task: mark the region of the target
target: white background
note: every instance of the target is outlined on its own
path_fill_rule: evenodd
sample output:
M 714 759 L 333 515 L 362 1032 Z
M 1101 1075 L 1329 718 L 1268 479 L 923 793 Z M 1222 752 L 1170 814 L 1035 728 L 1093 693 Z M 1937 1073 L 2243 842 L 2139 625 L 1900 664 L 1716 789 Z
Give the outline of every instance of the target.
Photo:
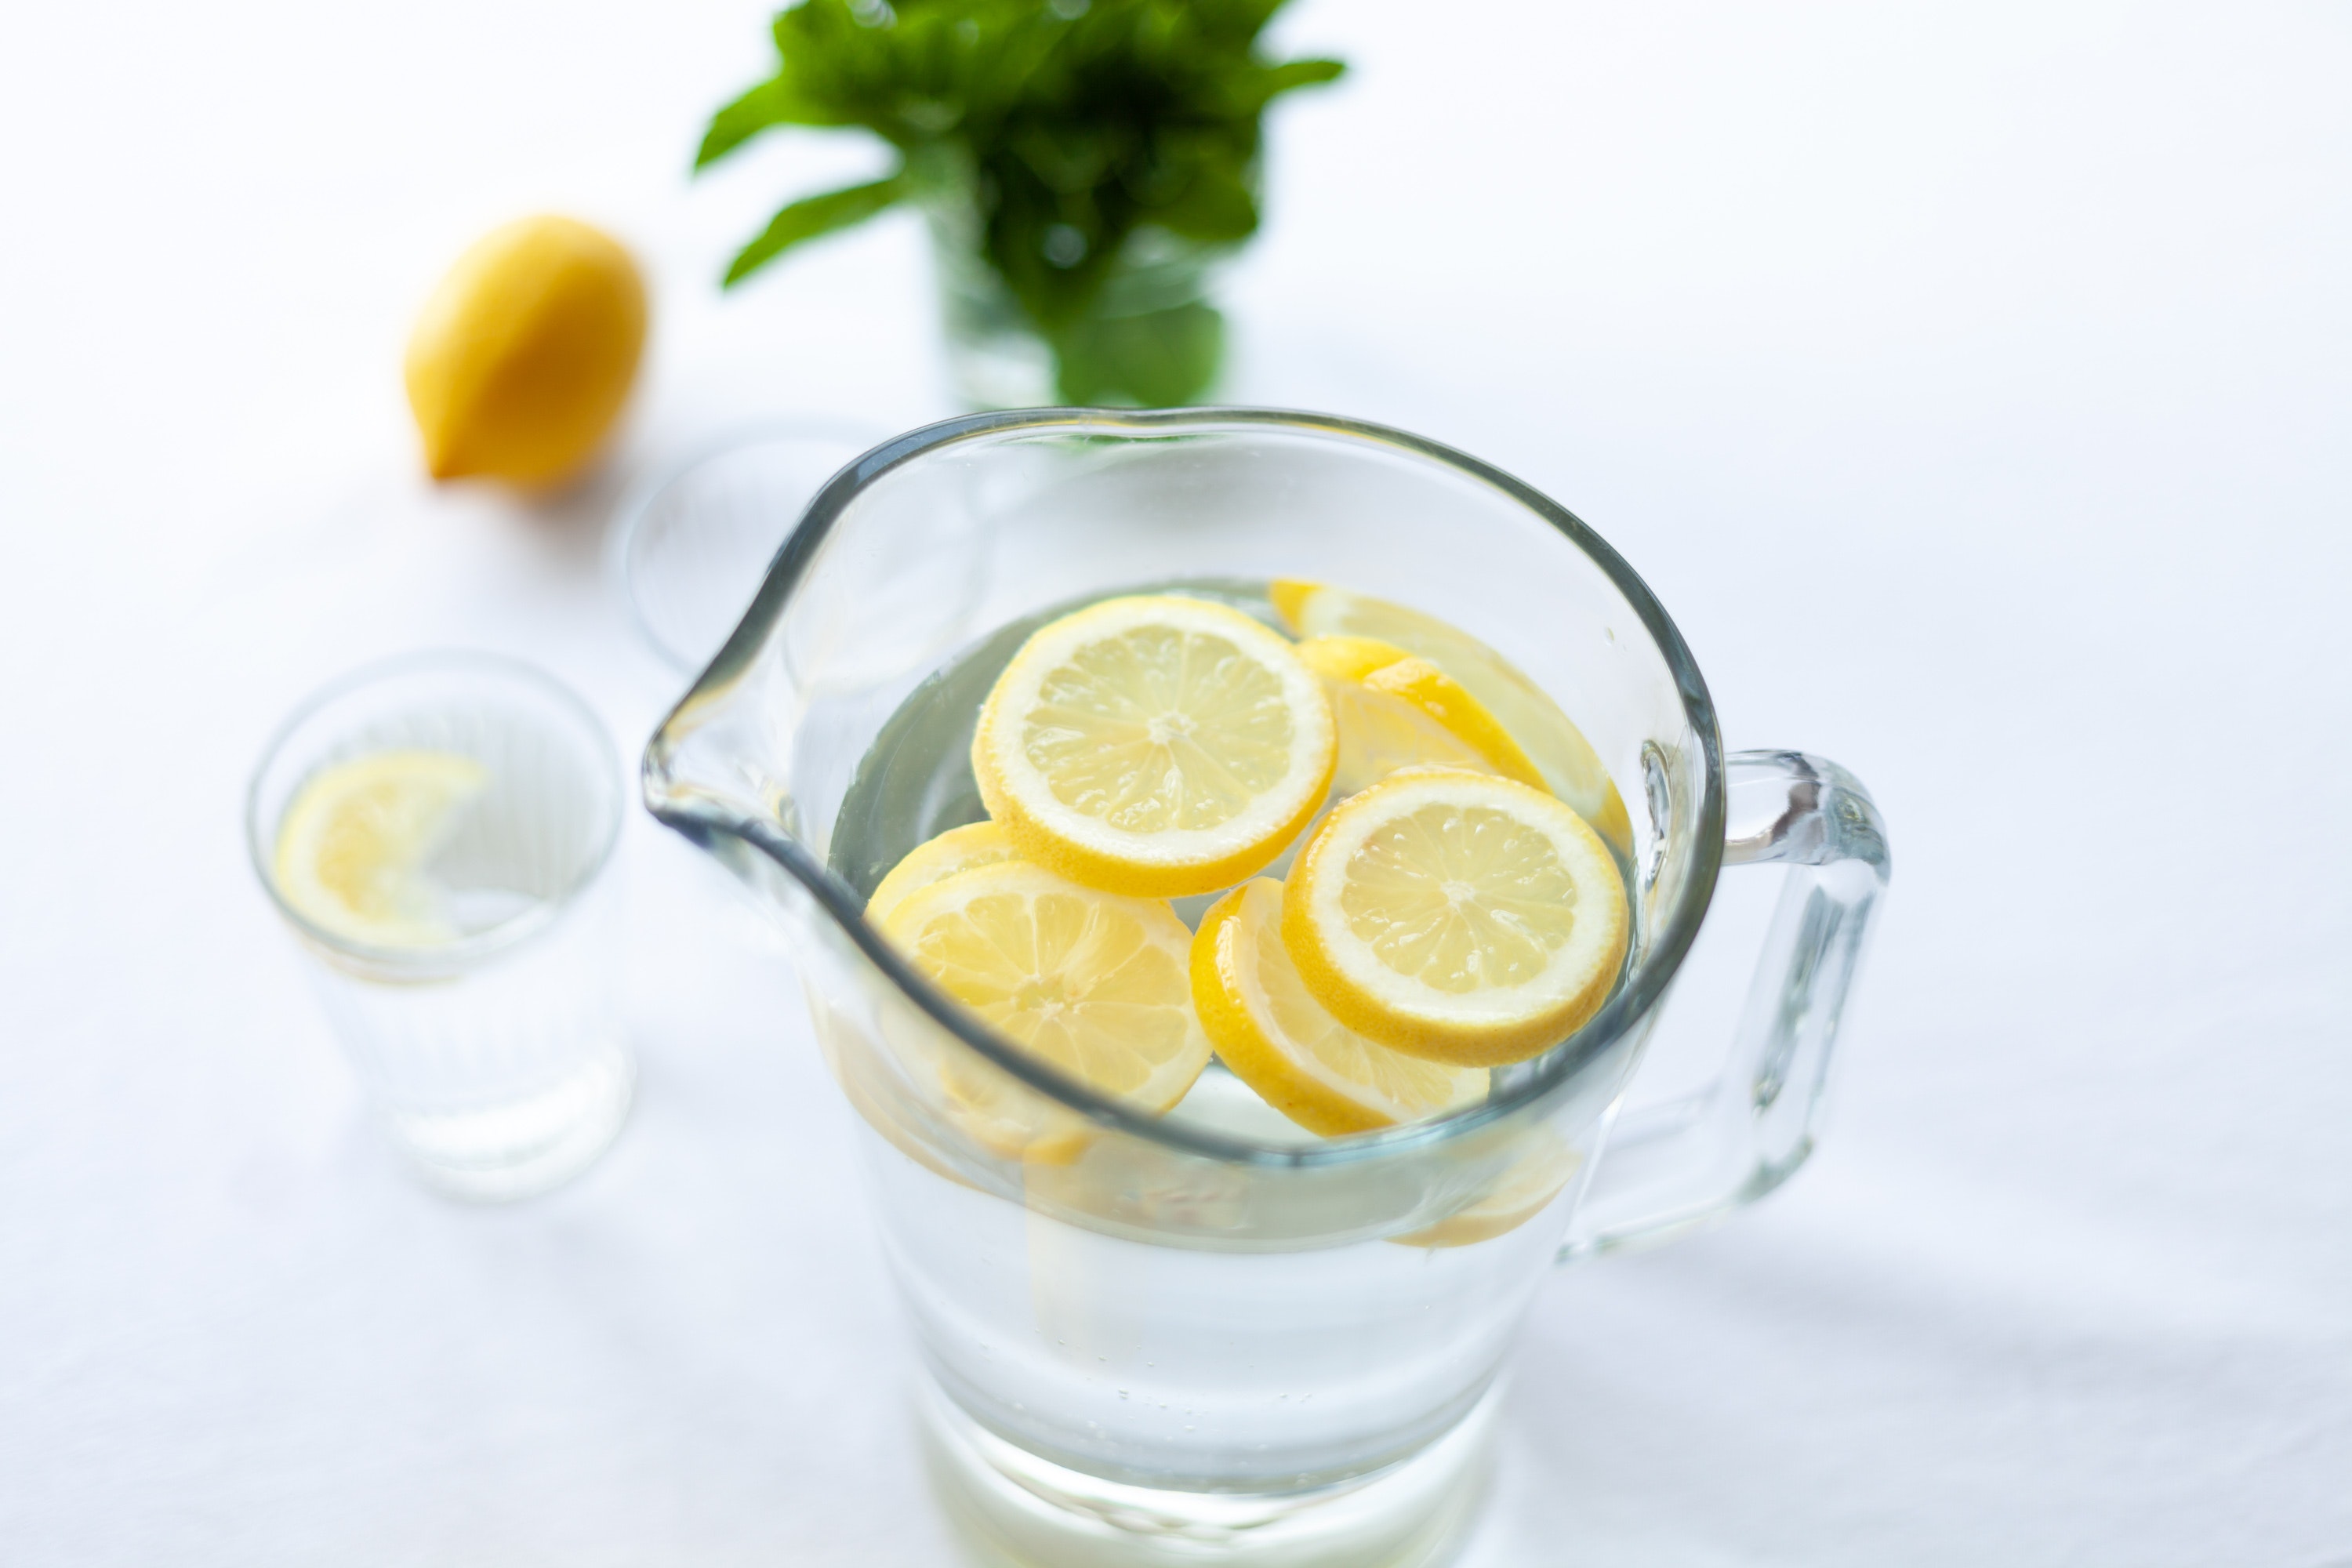
M 1859 772 L 1894 825 L 1895 896 L 1852 1023 L 1839 1118 L 1813 1169 L 1731 1229 L 1554 1279 L 1536 1307 L 1508 1416 L 1502 1494 L 1474 1564 L 2338 1564 L 2352 1562 L 2352 851 L 2346 847 L 2352 677 L 2352 18 L 2341 5 L 1713 5 L 1309 0 L 1282 32 L 1356 68 L 1277 113 L 1269 226 L 1228 293 L 1240 343 L 1228 395 L 1391 420 L 1514 468 L 1593 521 L 1656 587 L 1708 671 L 1729 744 L 1808 746 Z M 625 841 L 642 1103 L 608 1161 L 557 1197 L 500 1213 L 454 1209 L 415 1191 L 383 1150 L 241 855 L 237 799 L 264 736 L 305 690 L 374 654 L 452 642 L 524 654 L 590 693 L 632 752 L 678 686 L 634 645 L 594 574 L 594 539 L 618 486 L 708 434 L 757 415 L 826 411 L 898 427 L 947 413 L 920 234 L 904 216 L 818 247 L 724 300 L 711 280 L 778 198 L 879 166 L 855 139 L 779 140 L 696 184 L 684 174 L 705 113 L 764 69 L 758 4 L 268 5 L 15 6 L 0 50 L 0 1561 L 11 1563 L 944 1563 L 908 1447 L 899 1339 L 793 986 L 683 847 L 641 818 Z M 552 206 L 625 235 L 656 282 L 656 340 L 627 440 L 597 480 L 541 507 L 420 482 L 395 368 L 408 318 L 440 269 L 481 228 Z

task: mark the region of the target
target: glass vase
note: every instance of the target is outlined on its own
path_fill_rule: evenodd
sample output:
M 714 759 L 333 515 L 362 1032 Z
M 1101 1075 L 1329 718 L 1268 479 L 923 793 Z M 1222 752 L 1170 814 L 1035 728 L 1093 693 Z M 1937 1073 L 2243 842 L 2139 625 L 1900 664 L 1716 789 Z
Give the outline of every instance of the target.
M 976 410 L 1055 405 L 1142 407 L 1195 405 L 1208 394 L 1223 364 L 1224 321 L 1208 297 L 1220 268 L 1237 247 L 1191 241 L 1155 226 L 1140 226 L 1129 234 L 1104 285 L 1083 317 L 1050 331 L 1033 320 L 983 252 L 978 203 L 961 189 L 926 202 L 951 380 L 961 399 Z

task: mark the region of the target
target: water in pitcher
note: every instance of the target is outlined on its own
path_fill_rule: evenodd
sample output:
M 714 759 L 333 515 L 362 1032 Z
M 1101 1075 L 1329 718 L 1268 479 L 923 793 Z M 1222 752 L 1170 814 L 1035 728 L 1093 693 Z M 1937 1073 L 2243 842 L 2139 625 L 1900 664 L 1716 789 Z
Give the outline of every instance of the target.
M 1297 1249 L 1234 1249 L 1128 1239 L 1054 1217 L 1053 1185 L 1087 1179 L 1085 1170 L 1042 1161 L 1025 1168 L 1036 1202 L 1024 1205 L 950 1179 L 872 1135 L 867 1143 L 884 1237 L 930 1368 L 944 1391 L 980 1426 L 1075 1470 L 1143 1486 L 1280 1494 L 1359 1476 L 1414 1453 L 1455 1426 L 1486 1395 L 1508 1339 L 1558 1238 L 1579 1154 L 1561 1145 L 1451 1228 Z M 994 683 L 1032 631 L 1078 605 L 1067 604 L 1001 628 L 920 685 L 879 731 L 839 810 L 829 849 L 831 867 L 863 897 L 910 850 L 945 830 L 986 816 L 971 761 L 975 721 Z M 1271 1144 L 1318 1142 L 1213 1060 L 1169 1118 Z M 1267 584 L 1217 580 L 1126 590 L 1211 598 L 1280 628 Z M 1174 900 L 1178 915 L 1196 926 L 1213 894 Z

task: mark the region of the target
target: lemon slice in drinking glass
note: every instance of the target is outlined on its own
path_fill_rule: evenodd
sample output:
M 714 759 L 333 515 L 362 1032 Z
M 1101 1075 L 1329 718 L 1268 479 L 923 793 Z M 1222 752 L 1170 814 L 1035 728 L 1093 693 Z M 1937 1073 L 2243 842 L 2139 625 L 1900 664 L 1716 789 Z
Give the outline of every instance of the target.
M 1532 1058 L 1562 1039 L 1598 1010 L 1612 987 L 1628 943 L 1628 912 L 1620 872 L 1598 833 L 1561 800 L 1515 781 L 1451 768 L 1404 769 L 1335 807 L 1300 853 L 1286 885 L 1281 930 L 1307 990 L 1343 1024 L 1393 1049 L 1461 1066 L 1496 1066 Z
M 1103 601 L 1043 626 L 1019 650 L 992 689 L 979 721 L 971 755 L 979 791 L 992 816 L 1026 858 L 1087 886 L 1139 897 L 1178 897 L 1223 889 L 1270 863 L 1312 818 L 1328 794 L 1335 760 L 1335 724 L 1320 682 L 1280 636 L 1241 612 L 1206 601 L 1173 595 L 1133 595 Z
M 1417 610 L 1337 586 L 1286 578 L 1273 583 L 1268 595 L 1286 624 L 1299 637 L 1351 636 L 1380 639 L 1426 659 L 1475 698 L 1534 763 L 1549 790 L 1576 809 L 1622 855 L 1632 850 L 1631 823 L 1622 796 L 1590 742 L 1549 693 L 1484 642 L 1441 619 Z
M 1283 884 L 1262 877 L 1234 889 L 1205 914 L 1192 947 L 1192 992 L 1197 1011 L 1220 1059 L 1260 1097 L 1295 1122 L 1325 1137 L 1363 1131 L 1438 1115 L 1481 1101 L 1488 1092 L 1488 1072 L 1425 1060 L 1384 1047 L 1345 1027 L 1317 1002 L 1301 982 L 1280 936 Z
M 1189 975 L 1190 932 L 1162 901 L 1124 897 L 1078 886 L 1034 863 L 1007 860 L 968 869 L 910 893 L 886 915 L 881 927 L 918 969 L 1013 1045 L 1088 1088 L 1150 1115 L 1164 1112 L 1182 1098 L 1206 1065 L 1211 1048 L 1192 1005 Z
M 469 756 L 428 750 L 390 750 L 326 767 L 303 783 L 279 821 L 272 877 L 279 895 L 297 914 L 331 936 L 383 949 L 420 948 L 448 942 L 457 935 L 440 889 L 425 870 L 434 854 L 446 842 L 460 805 L 480 793 L 488 780 L 482 764 Z

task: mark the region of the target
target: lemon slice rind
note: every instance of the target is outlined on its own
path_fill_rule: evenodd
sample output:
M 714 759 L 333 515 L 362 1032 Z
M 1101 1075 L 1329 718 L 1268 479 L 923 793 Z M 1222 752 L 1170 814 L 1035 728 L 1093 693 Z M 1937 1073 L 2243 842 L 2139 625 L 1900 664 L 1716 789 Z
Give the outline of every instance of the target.
M 1342 795 L 1357 793 L 1403 765 L 1450 765 L 1494 773 L 1549 792 L 1546 777 L 1507 730 L 1469 690 L 1429 660 L 1387 641 L 1348 634 L 1304 638 L 1295 648 L 1298 658 L 1323 679 L 1339 729 L 1339 753 L 1334 786 Z
M 1256 879 L 1232 891 L 1204 916 L 1191 950 L 1195 1006 L 1220 1059 L 1258 1096 L 1298 1125 L 1325 1137 L 1372 1131 L 1447 1113 L 1484 1100 L 1489 1085 L 1485 1070 L 1452 1067 L 1397 1053 L 1349 1030 L 1315 1002 L 1298 978 L 1279 934 L 1283 885 L 1270 879 Z
M 1590 1018 L 1608 997 L 1627 949 L 1628 920 L 1622 880 L 1606 845 L 1580 816 L 1557 798 L 1507 779 L 1454 769 L 1405 769 L 1336 806 L 1298 857 L 1286 889 L 1283 937 L 1308 990 L 1342 1024 L 1395 1050 L 1464 1066 L 1498 1066 L 1539 1055 Z
M 1049 624 L 1032 636 L 1000 677 L 983 708 L 973 742 L 974 775 L 987 810 L 1025 857 L 1085 885 L 1135 897 L 1179 897 L 1221 889 L 1266 866 L 1310 822 L 1327 796 L 1336 756 L 1336 728 L 1319 679 L 1298 660 L 1286 639 L 1238 610 L 1171 595 L 1108 599 Z
M 868 921 L 879 928 L 897 906 L 919 890 L 963 871 L 1020 858 L 1020 851 L 994 821 L 983 821 L 948 829 L 913 848 L 885 876 L 868 900 L 865 912 Z
M 1389 642 L 1427 659 L 1473 695 L 1524 750 L 1553 793 L 1577 809 L 1621 855 L 1631 855 L 1632 825 L 1622 795 L 1592 745 L 1551 696 L 1492 647 L 1433 616 L 1347 589 L 1302 580 L 1281 579 L 1270 584 L 1269 597 L 1286 624 L 1301 637 L 1351 634 Z

